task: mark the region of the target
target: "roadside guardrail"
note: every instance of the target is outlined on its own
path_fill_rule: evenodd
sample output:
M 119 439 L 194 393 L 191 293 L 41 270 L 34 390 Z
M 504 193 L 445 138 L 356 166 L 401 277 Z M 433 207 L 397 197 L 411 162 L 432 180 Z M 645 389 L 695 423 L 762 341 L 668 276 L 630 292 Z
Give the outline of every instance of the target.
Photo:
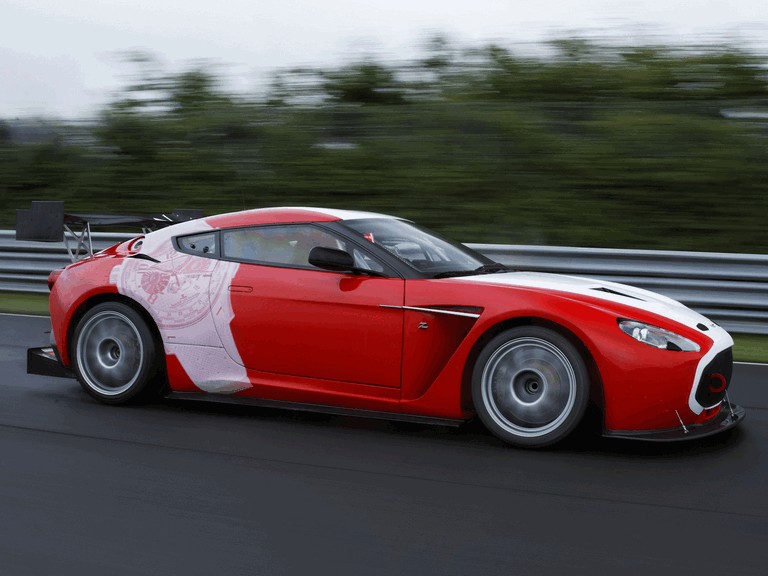
M 467 245 L 494 259 L 517 269 L 584 276 L 628 284 L 657 292 L 680 301 L 716 321 L 730 331 L 741 333 L 768 334 L 768 255 L 646 250 L 636 250 L 517 245 L 469 244 Z M 64 243 L 16 242 L 14 230 L 0 230 L 0 291 L 14 291 L 34 293 L 47 293 L 47 277 L 51 270 L 65 266 L 70 261 Z M 93 232 L 92 238 L 95 251 L 133 237 L 129 234 Z

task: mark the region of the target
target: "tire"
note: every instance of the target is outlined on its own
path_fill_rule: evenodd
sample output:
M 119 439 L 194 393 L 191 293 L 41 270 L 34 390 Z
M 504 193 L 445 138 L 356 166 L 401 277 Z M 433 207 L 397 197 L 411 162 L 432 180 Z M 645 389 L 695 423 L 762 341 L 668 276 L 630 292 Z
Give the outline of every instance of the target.
M 74 334 L 72 350 L 73 367 L 78 380 L 85 391 L 93 397 L 107 404 L 120 404 L 136 399 L 152 390 L 152 384 L 159 368 L 159 347 L 153 334 L 140 314 L 128 305 L 117 302 L 107 302 L 98 305 L 89 310 L 79 322 Z
M 584 360 L 574 345 L 562 335 L 550 329 L 536 326 L 522 326 L 505 331 L 495 337 L 484 347 L 474 366 L 472 376 L 472 394 L 476 412 L 489 431 L 502 440 L 514 446 L 533 448 L 549 446 L 563 439 L 572 432 L 583 418 L 589 400 L 589 376 Z

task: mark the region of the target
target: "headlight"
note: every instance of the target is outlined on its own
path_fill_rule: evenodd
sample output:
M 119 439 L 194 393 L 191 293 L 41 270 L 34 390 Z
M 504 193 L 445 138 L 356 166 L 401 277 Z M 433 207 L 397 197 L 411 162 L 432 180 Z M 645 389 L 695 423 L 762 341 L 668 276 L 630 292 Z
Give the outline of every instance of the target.
M 618 324 L 622 331 L 636 340 L 657 348 L 676 351 L 695 352 L 700 351 L 700 346 L 694 342 L 673 332 L 661 328 L 656 326 L 636 321 L 624 319 L 619 319 Z

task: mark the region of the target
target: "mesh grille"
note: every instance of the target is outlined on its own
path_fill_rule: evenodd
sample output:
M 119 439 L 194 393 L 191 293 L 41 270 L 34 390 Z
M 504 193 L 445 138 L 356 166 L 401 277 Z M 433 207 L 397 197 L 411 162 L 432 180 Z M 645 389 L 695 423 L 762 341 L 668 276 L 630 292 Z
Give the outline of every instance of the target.
M 698 403 L 706 408 L 716 405 L 724 398 L 727 388 L 731 382 L 733 361 L 732 348 L 729 348 L 718 354 L 705 368 L 698 385 L 695 397 Z

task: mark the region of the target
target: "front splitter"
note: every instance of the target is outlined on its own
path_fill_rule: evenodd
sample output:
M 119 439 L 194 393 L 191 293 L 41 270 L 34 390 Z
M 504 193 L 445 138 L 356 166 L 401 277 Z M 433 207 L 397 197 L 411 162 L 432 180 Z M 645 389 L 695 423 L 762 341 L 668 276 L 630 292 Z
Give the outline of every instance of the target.
M 712 419 L 700 425 L 691 425 L 674 429 L 630 431 L 616 430 L 608 430 L 603 433 L 604 437 L 660 442 L 667 442 L 696 439 L 721 433 L 738 425 L 746 417 L 746 412 L 743 407 L 733 404 L 725 403 L 719 414 Z

